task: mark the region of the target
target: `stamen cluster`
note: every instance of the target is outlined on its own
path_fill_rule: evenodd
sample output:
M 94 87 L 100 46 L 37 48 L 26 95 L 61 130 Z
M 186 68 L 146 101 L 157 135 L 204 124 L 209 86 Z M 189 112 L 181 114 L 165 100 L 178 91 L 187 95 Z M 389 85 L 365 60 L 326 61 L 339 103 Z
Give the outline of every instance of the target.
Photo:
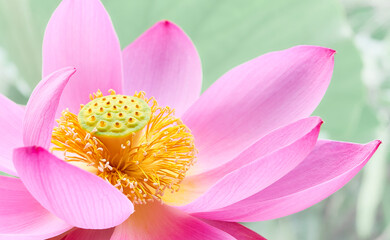
M 67 110 L 63 111 L 62 116 L 58 121 L 58 127 L 54 128 L 52 137 L 53 151 L 60 151 L 64 153 L 64 160 L 71 162 L 81 162 L 96 169 L 95 173 L 115 186 L 129 198 L 134 204 L 143 204 L 156 200 L 160 201 L 166 190 L 174 192 L 179 190 L 180 184 L 189 168 L 194 164 L 197 152 L 194 143 L 194 138 L 187 126 L 178 118 L 174 117 L 174 110 L 168 107 L 160 107 L 154 98 L 147 99 L 144 92 L 140 92 L 132 96 L 144 101 L 150 106 L 151 112 L 150 119 L 144 128 L 136 133 L 131 134 L 116 148 L 106 144 L 106 140 L 102 142 L 96 134 L 96 128 L 89 132 L 82 128 L 76 115 Z M 104 97 L 99 90 L 91 99 Z

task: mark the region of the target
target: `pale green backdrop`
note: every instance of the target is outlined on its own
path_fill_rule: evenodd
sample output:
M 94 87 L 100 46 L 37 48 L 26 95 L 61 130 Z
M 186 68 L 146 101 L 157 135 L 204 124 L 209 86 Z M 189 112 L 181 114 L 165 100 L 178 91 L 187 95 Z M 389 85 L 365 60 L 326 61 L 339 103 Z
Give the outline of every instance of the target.
M 325 121 L 322 130 L 322 137 L 364 143 L 377 138 L 384 140 L 384 144 L 362 173 L 358 174 L 348 185 L 328 199 L 309 209 L 297 214 L 273 221 L 245 224 L 269 239 L 283 240 L 348 239 L 374 239 L 381 240 L 390 239 L 390 190 L 386 185 L 388 178 L 387 142 L 389 117 L 390 88 L 390 22 L 388 1 L 338 0 L 259 0 L 255 1 L 179 0 L 102 0 L 110 14 L 123 48 L 158 20 L 167 19 L 177 23 L 191 37 L 201 56 L 204 73 L 203 91 L 208 88 L 218 77 L 231 68 L 266 52 L 283 49 L 300 44 L 319 45 L 336 49 L 335 70 L 329 90 L 314 115 L 320 115 Z M 41 59 L 41 45 L 45 26 L 60 0 L 0 0 L 0 91 L 18 103 L 25 104 L 32 90 L 40 79 Z

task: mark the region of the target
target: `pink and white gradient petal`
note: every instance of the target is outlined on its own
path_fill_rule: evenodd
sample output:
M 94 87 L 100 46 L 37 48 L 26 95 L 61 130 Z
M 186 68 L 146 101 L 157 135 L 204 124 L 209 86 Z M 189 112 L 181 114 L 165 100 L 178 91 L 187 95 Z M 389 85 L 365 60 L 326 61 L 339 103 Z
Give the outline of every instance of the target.
M 99 89 L 106 94 L 109 89 L 113 89 L 120 93 L 122 92 L 123 73 L 122 72 L 122 58 L 119 42 L 109 16 L 101 2 L 98 0 L 85 0 L 81 1 L 73 0 L 63 0 L 53 14 L 47 26 L 43 43 L 43 77 L 58 69 L 68 66 L 73 66 L 78 70 L 64 90 L 59 106 L 59 112 L 68 107 L 71 112 L 77 113 L 81 104 L 86 104 L 89 100 L 89 94 L 95 92 Z
M 231 240 L 235 239 L 231 235 L 212 226 L 175 208 L 157 203 L 150 203 L 146 205 L 138 205 L 135 212 L 127 221 L 116 227 L 110 240 L 136 239 L 139 240 L 158 240 L 162 239 L 177 240 L 185 239 L 188 240 Z
M 210 87 L 185 113 L 182 118 L 184 123 L 190 128 L 195 137 L 195 143 L 199 151 L 198 162 L 194 167 L 193 172 L 198 173 L 220 166 L 231 158 L 266 134 L 275 129 L 302 118 L 309 116 L 319 103 L 327 88 L 331 78 L 334 62 L 333 56 L 335 51 L 330 49 L 313 46 L 300 46 L 281 51 L 268 53 L 241 65 L 229 71 Z
M 284 131 L 285 140 L 268 137 L 271 138 L 267 145 L 263 145 L 266 141 L 260 141 L 241 153 L 234 161 L 238 162 L 249 163 L 227 174 L 220 179 L 201 196 L 194 201 L 180 208 L 189 213 L 210 211 L 228 206 L 247 198 L 259 192 L 275 182 L 287 174 L 303 161 L 306 157 L 312 151 L 316 144 L 322 122 L 321 118 L 311 118 L 312 121 L 307 121 L 297 133 L 294 129 L 287 128 L 288 131 Z M 285 141 L 283 145 L 279 148 L 263 156 L 262 148 L 266 148 L 278 143 Z M 270 147 L 275 149 L 275 145 Z
M 0 171 L 12 175 L 16 176 L 17 174 L 13 164 L 12 159 L 13 149 L 19 147 L 23 147 L 22 122 L 24 117 L 25 111 L 23 107 L 13 102 L 6 97 L 0 94 L 0 123 L 1 127 L 0 132 L 1 136 L 0 141 Z
M 188 36 L 176 25 L 168 21 L 161 21 L 156 24 L 137 39 L 123 51 L 124 77 L 124 92 L 131 95 L 136 91 L 145 91 L 148 96 L 154 96 L 160 105 L 173 107 L 178 117 L 199 97 L 202 83 L 202 71 L 200 59 L 196 49 Z
M 297 142 L 306 139 L 310 136 L 314 137 L 318 135 L 322 121 L 319 117 L 309 117 L 295 122 L 277 129 L 268 134 L 246 149 L 242 151 L 239 155 L 235 157 L 230 161 L 218 167 L 206 172 L 200 174 L 187 176 L 181 184 L 180 191 L 173 194 L 169 192 L 165 193 L 163 198 L 168 204 L 177 205 L 183 205 L 191 202 L 200 196 L 219 180 L 228 174 L 254 161 L 262 158 L 267 155 L 271 154 Z M 266 169 L 273 167 L 273 164 L 265 166 L 264 172 L 269 170 Z M 272 168 L 270 171 L 274 171 Z
M 337 191 L 353 178 L 369 160 L 380 144 L 380 141 L 374 141 L 364 145 L 359 144 L 329 141 L 322 140 L 317 143 L 316 147 L 308 157 L 296 168 L 281 179 L 262 191 L 244 200 L 227 207 L 210 212 L 196 213 L 194 215 L 215 220 L 230 221 L 260 221 L 283 217 L 287 215 L 292 214 L 307 208 L 317 203 Z
M 127 219 L 134 210 L 132 204 L 125 195 L 103 179 L 95 175 L 69 164 L 53 155 L 46 150 L 40 147 L 26 147 L 14 150 L 14 164 L 19 176 L 28 190 L 40 204 L 60 218 L 72 225 L 80 228 L 97 229 L 101 229 L 113 227 L 121 223 Z
M 23 184 L 20 179 L 11 177 L 0 176 L 0 239 L 14 240 L 39 240 L 49 238 L 60 234 L 72 228 L 72 226 L 66 223 L 52 214 L 44 208 L 32 197 Z
M 38 85 L 34 90 L 27 104 L 25 115 L 23 122 L 23 141 L 25 146 L 31 146 L 36 145 L 48 148 L 50 145 L 53 127 L 54 127 L 56 114 L 61 95 L 70 78 L 76 71 L 74 68 L 67 67 L 59 70 L 49 75 L 44 79 L 40 81 Z
M 77 229 L 73 230 L 63 238 L 61 239 L 64 240 L 109 240 L 113 234 L 114 228 L 110 228 L 108 229 L 95 230 L 87 229 Z

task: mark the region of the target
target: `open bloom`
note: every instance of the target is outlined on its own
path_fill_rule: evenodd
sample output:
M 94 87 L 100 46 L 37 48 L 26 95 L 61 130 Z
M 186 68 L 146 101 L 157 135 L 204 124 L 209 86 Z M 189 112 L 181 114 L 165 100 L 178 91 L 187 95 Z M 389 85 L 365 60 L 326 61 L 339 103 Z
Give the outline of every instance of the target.
M 54 13 L 46 30 L 43 49 L 43 79 L 34 90 L 25 109 L 1 96 L 1 115 L 0 170 L 18 177 L 0 177 L 0 239 L 42 239 L 54 237 L 64 239 L 264 239 L 236 222 L 259 221 L 282 217 L 304 209 L 322 200 L 346 184 L 368 161 L 381 142 L 375 141 L 364 145 L 323 140 L 317 140 L 322 120 L 317 117 L 309 117 L 324 95 L 332 74 L 334 50 L 312 46 L 301 46 L 260 56 L 229 71 L 200 96 L 202 72 L 199 57 L 190 39 L 175 25 L 167 21 L 159 22 L 121 52 L 118 40 L 108 15 L 99 0 L 64 0 Z

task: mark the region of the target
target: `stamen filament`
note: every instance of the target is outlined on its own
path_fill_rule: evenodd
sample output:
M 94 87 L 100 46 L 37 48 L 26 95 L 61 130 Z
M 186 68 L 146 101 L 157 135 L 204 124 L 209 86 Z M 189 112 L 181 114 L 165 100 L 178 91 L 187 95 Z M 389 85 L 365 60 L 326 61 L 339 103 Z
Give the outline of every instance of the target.
M 160 107 L 154 98 L 147 99 L 143 92 L 137 93 L 133 96 L 116 95 L 112 90 L 110 96 L 105 96 L 100 91 L 90 95 L 92 101 L 83 106 L 78 116 L 66 110 L 62 113 L 62 117 L 57 121 L 59 126 L 53 129 L 52 143 L 54 144 L 53 151 L 63 151 L 65 161 L 83 163 L 96 169 L 95 173 L 116 187 L 128 197 L 134 204 L 143 204 L 156 200 L 160 201 L 166 190 L 173 192 L 180 190 L 180 184 L 190 166 L 194 164 L 197 151 L 194 144 L 194 138 L 189 129 L 184 125 L 182 121 L 174 116 L 174 110 L 168 107 Z M 115 132 L 116 117 L 122 120 L 125 114 L 114 108 L 102 107 L 103 111 L 99 110 L 101 105 L 109 106 L 120 101 L 127 106 L 127 110 L 131 111 L 130 104 L 134 102 L 138 116 L 146 116 L 142 109 L 150 109 L 150 116 L 143 127 L 129 133 L 126 128 L 121 132 Z M 103 115 L 109 120 L 104 120 L 112 127 L 114 132 L 107 132 L 106 125 L 100 128 L 98 124 Z M 141 107 L 143 101 L 149 108 Z M 132 118 L 137 119 L 134 110 Z M 96 118 L 91 119 L 92 115 Z M 111 118 L 115 119 L 109 122 Z

